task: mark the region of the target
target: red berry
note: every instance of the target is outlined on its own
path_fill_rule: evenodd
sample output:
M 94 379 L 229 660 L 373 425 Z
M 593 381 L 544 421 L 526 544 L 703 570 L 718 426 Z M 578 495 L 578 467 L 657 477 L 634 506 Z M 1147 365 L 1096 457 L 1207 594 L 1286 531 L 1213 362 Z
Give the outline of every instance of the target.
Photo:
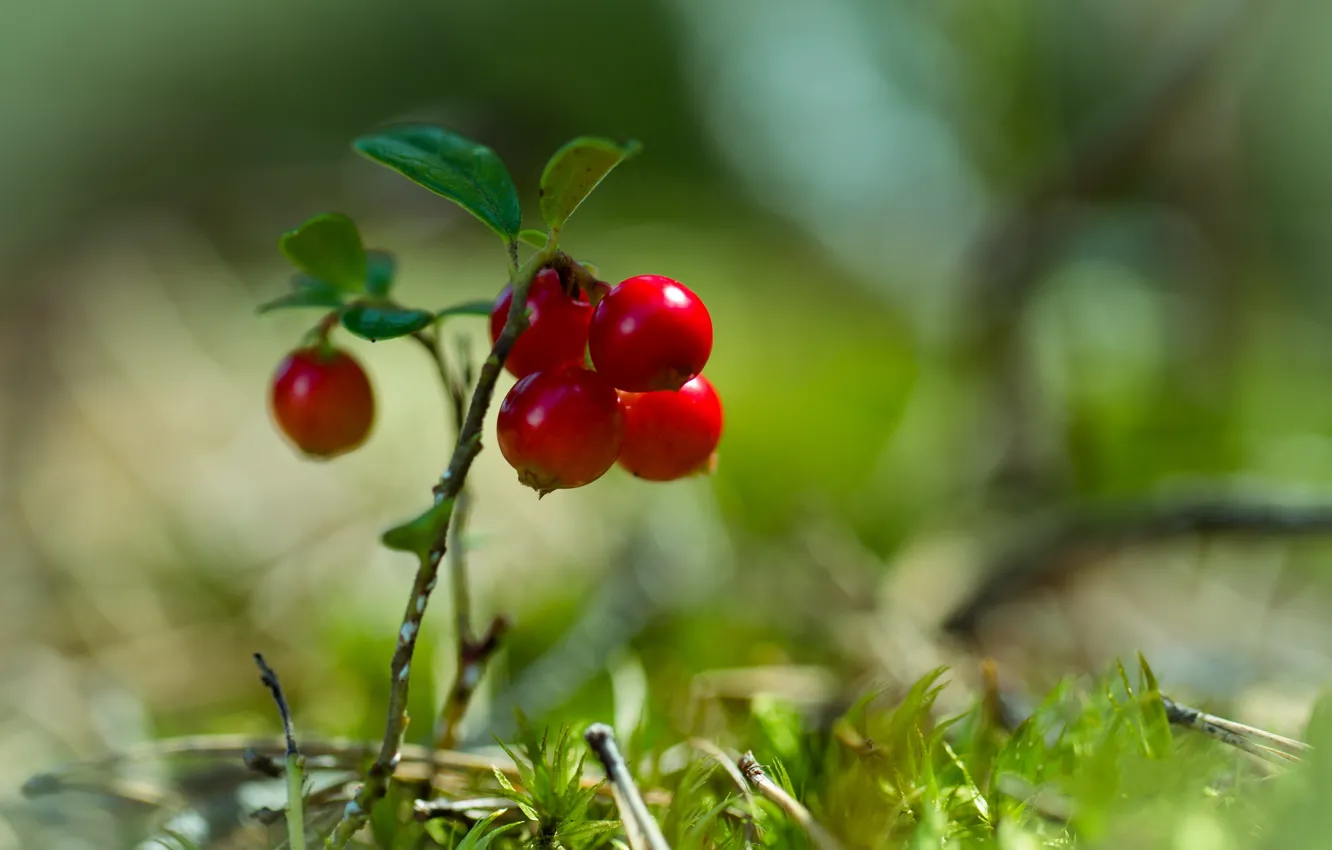
M 580 365 L 584 363 L 592 305 L 580 297 L 570 297 L 565 291 L 558 272 L 548 267 L 537 273 L 530 286 L 527 303 L 530 320 L 529 327 L 518 337 L 506 360 L 506 367 L 514 376 L 521 378 L 538 371 L 555 369 L 568 365 Z M 497 300 L 490 317 L 490 333 L 492 344 L 497 340 L 507 320 L 512 299 L 512 286 L 505 286 Z
M 312 457 L 329 458 L 353 450 L 362 444 L 369 434 L 375 415 L 374 394 L 368 378 L 360 364 L 346 352 L 329 347 L 310 347 L 292 351 L 279 365 L 272 379 L 270 398 L 271 413 L 280 429 L 299 450 Z
M 600 478 L 614 463 L 620 451 L 624 436 L 624 419 L 616 391 L 602 375 L 579 367 L 565 367 L 557 370 L 536 372 L 522 379 L 511 389 L 499 409 L 497 427 L 498 442 L 503 456 L 518 471 L 520 482 L 544 495 L 553 490 L 580 487 Z
M 624 281 L 612 289 L 598 304 L 592 317 L 589 336 L 590 353 L 594 366 L 618 389 L 635 392 L 678 389 L 703 369 L 711 353 L 713 332 L 710 316 L 702 301 L 691 291 L 672 279 L 657 275 L 641 275 Z
M 723 412 L 720 399 L 711 383 L 700 374 L 678 390 L 620 394 L 625 420 L 625 438 L 618 461 L 623 468 L 640 478 L 652 481 L 669 481 L 710 469 L 723 429 Z

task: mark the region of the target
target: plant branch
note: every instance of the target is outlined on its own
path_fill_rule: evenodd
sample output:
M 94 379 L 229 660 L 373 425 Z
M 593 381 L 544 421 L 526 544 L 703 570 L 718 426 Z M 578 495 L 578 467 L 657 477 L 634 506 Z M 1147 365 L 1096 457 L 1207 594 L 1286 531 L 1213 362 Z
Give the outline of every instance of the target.
M 1126 546 L 1197 534 L 1263 536 L 1332 535 L 1332 505 L 1289 506 L 1273 504 L 1200 501 L 1158 504 L 1133 505 L 1102 512 L 1078 512 L 1056 521 L 1053 526 L 1025 543 L 1000 555 L 985 572 L 981 584 L 952 612 L 943 625 L 944 632 L 967 643 L 975 640 L 983 617 L 994 608 L 1036 589 L 1054 584 L 1088 562 L 1087 555 L 1111 552 Z
M 437 749 L 450 749 L 456 744 L 458 728 L 490 658 L 498 648 L 500 637 L 508 623 L 500 619 L 493 621 L 486 633 L 479 637 L 474 632 L 464 537 L 470 515 L 471 495 L 464 485 L 457 494 L 452 513 L 448 551 L 451 598 L 454 606 L 456 661 L 454 678 L 436 724 L 435 739 Z M 466 424 L 467 392 L 475 377 L 469 354 L 465 346 L 459 345 L 460 374 L 450 369 L 444 349 L 444 337 L 437 325 L 434 333 L 419 332 L 413 336 L 427 351 L 435 365 L 443 387 L 450 400 L 455 434 L 461 434 Z
M 598 722 L 588 728 L 583 737 L 601 762 L 614 791 L 616 801 L 621 813 L 621 820 L 625 823 L 627 836 L 640 835 L 649 850 L 671 850 L 658 824 L 649 811 L 637 786 L 634 781 L 620 752 L 611 726 Z
M 738 760 L 738 766 L 745 777 L 760 794 L 783 810 L 787 815 L 804 829 L 814 844 L 821 850 L 842 850 L 839 842 L 820 824 L 814 819 L 809 810 L 768 777 L 751 752 L 747 752 Z
M 304 759 L 295 742 L 294 728 L 288 704 L 276 673 L 270 668 L 261 653 L 256 653 L 252 656 L 261 673 L 261 681 L 270 691 L 279 711 L 283 727 L 286 747 L 286 772 L 288 802 L 286 813 L 289 850 L 306 850 L 304 806 Z
M 326 848 L 343 848 L 368 821 L 371 810 L 387 793 L 389 781 L 398 763 L 403 739 L 409 720 L 407 709 L 411 664 L 424 615 L 437 581 L 440 564 L 448 548 L 453 511 L 449 509 L 446 519 L 429 549 L 422 556 L 404 612 L 397 644 L 390 666 L 390 692 L 385 734 L 378 754 L 361 789 L 347 805 L 342 818 L 326 841 Z M 519 334 L 527 327 L 526 303 L 532 279 L 555 255 L 554 246 L 537 251 L 520 269 L 513 262 L 517 249 L 511 251 L 512 304 L 506 323 L 481 369 L 449 463 L 434 491 L 437 506 L 448 504 L 455 509 L 469 471 L 481 449 L 485 419 L 506 359 Z

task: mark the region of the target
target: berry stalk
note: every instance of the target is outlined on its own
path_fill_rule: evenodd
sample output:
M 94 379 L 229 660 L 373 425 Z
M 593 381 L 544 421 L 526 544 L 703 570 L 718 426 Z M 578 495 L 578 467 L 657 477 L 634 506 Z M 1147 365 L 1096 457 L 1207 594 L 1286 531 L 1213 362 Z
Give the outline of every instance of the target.
M 426 609 L 437 582 L 440 564 L 447 550 L 450 522 L 445 522 L 429 551 L 422 556 L 405 609 L 395 651 L 390 665 L 391 683 L 385 734 L 377 757 L 368 772 L 363 786 L 346 806 L 343 816 L 326 841 L 326 848 L 344 848 L 368 821 L 372 809 L 387 793 L 389 781 L 397 765 L 404 736 L 409 720 L 407 708 L 412 658 Z M 556 256 L 556 246 L 551 243 L 538 251 L 523 265 L 511 274 L 512 306 L 503 329 L 481 369 L 450 461 L 434 490 L 436 505 L 446 505 L 451 519 L 472 464 L 482 448 L 481 437 L 485 418 L 506 359 L 516 339 L 527 326 L 526 304 L 531 283 L 536 273 Z M 516 256 L 515 244 L 511 249 L 511 257 Z

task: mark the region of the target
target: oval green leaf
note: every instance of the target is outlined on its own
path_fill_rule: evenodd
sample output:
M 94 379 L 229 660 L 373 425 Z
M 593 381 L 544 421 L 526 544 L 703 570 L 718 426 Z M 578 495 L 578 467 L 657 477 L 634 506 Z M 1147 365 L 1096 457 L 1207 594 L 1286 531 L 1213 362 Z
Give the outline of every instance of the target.
M 355 303 L 346 308 L 341 315 L 341 322 L 348 331 L 355 335 L 371 341 L 376 341 L 410 335 L 430 325 L 434 319 L 434 315 L 428 311 L 391 305 L 381 305 L 362 303 Z
M 382 544 L 392 550 L 412 553 L 424 558 L 450 523 L 455 500 L 449 499 L 438 502 L 423 513 L 413 519 L 389 529 L 380 536 Z
M 379 250 L 371 250 L 366 252 L 367 264 L 367 272 L 365 284 L 365 289 L 368 294 L 380 297 L 387 296 L 391 290 L 396 275 L 396 259 L 390 252 Z
M 514 241 L 521 229 L 521 211 L 516 187 L 505 165 L 491 149 L 439 127 L 422 125 L 407 125 L 357 139 L 353 147 L 364 156 L 394 170 L 421 186 L 453 201 L 475 216 L 508 242 Z
M 604 178 L 620 163 L 639 152 L 641 145 L 634 140 L 622 145 L 608 139 L 593 137 L 579 137 L 567 143 L 552 156 L 544 169 L 540 183 L 540 205 L 543 218 L 553 230 L 558 230 Z
M 337 293 L 314 289 L 301 289 L 276 298 L 262 304 L 256 308 L 256 313 L 265 313 L 281 309 L 300 308 L 313 308 L 336 309 L 342 305 L 341 297 Z
M 296 274 L 291 277 L 291 292 L 262 304 L 255 311 L 261 314 L 280 309 L 317 307 L 330 309 L 342 307 L 344 293 L 331 284 L 305 274 Z
M 367 260 L 358 229 L 349 217 L 336 213 L 327 213 L 313 217 L 295 229 L 284 234 L 279 243 L 281 251 L 296 267 L 312 277 L 329 283 L 345 291 L 360 292 L 366 283 Z

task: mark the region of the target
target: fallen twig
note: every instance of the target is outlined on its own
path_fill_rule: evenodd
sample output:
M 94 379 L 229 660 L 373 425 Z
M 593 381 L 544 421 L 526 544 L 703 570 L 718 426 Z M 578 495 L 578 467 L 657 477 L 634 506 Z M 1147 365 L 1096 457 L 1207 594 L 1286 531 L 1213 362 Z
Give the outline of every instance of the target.
M 431 819 L 448 817 L 452 815 L 477 811 L 492 812 L 512 808 L 516 805 L 512 799 L 501 797 L 485 797 L 459 800 L 416 800 L 413 806 L 413 813 L 416 820 L 423 822 Z
M 1312 750 L 1308 744 L 1254 727 L 1221 718 L 1178 703 L 1163 695 L 1161 699 L 1170 722 L 1205 734 L 1268 763 L 1287 764 L 1301 761 L 1301 755 Z
M 840 844 L 822 825 L 817 822 L 807 808 L 769 778 L 751 752 L 747 752 L 738 760 L 738 766 L 745 778 L 760 794 L 783 810 L 794 821 L 803 828 L 814 844 L 822 850 L 841 850 Z
M 613 730 L 607 724 L 597 723 L 588 728 L 583 737 L 601 762 L 612 787 L 626 832 L 631 839 L 631 847 L 636 847 L 636 841 L 653 850 L 669 850 L 669 846 L 656 821 L 652 816 L 619 751 Z

